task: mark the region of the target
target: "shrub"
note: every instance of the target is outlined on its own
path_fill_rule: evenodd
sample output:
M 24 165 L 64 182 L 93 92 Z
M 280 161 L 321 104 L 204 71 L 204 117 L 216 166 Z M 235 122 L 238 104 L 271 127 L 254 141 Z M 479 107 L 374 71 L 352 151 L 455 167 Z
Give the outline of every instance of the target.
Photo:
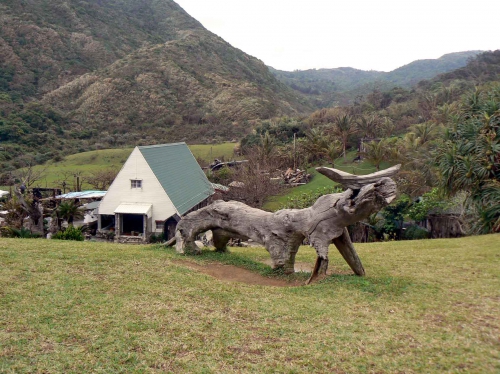
M 427 230 L 417 225 L 410 225 L 403 233 L 403 238 L 407 240 L 415 240 L 426 239 L 430 238 L 430 232 Z
M 84 241 L 84 236 L 81 229 L 79 228 L 75 228 L 75 227 L 71 225 L 63 231 L 60 231 L 53 235 L 51 239 L 64 240 Z
M 152 243 L 160 243 L 164 241 L 164 234 L 162 233 L 158 233 L 160 234 L 152 234 L 150 237 L 149 242 Z
M 29 230 L 23 227 L 20 229 L 18 229 L 14 227 L 7 227 L 9 226 L 0 228 L 0 236 L 2 237 L 15 238 L 41 238 L 41 235 L 37 233 L 33 233 Z

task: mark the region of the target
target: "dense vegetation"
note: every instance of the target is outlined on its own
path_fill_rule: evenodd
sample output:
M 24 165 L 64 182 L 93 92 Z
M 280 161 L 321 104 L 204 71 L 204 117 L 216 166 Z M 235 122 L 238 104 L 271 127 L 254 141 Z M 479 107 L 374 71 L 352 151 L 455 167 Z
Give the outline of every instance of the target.
M 23 1 L 3 1 L 0 5 L 0 140 L 0 161 L 3 172 L 28 163 L 38 163 L 67 154 L 111 147 L 129 146 L 186 140 L 207 142 L 216 139 L 232 140 L 250 132 L 251 125 L 248 120 L 286 114 L 295 114 L 310 109 L 293 91 L 277 81 L 262 62 L 234 48 L 204 28 L 171 0 L 157 1 L 108 0 L 96 2 L 27 0 Z
M 320 163 L 338 164 L 341 159 L 346 164 L 347 150 L 357 150 L 358 157 L 368 162 L 378 170 L 382 164 L 401 163 L 403 167 L 397 179 L 399 190 L 404 196 L 393 213 L 383 212 L 385 234 L 402 239 L 403 220 L 410 218 L 416 222 L 425 220 L 428 214 L 438 214 L 438 200 L 433 193 L 433 205 L 427 205 L 426 214 L 418 218 L 410 213 L 418 207 L 421 198 L 435 189 L 441 200 L 460 195 L 439 212 L 443 214 L 453 214 L 466 220 L 454 230 L 454 235 L 460 235 L 464 232 L 488 232 L 500 230 L 499 198 L 500 194 L 500 128 L 500 88 L 499 84 L 500 50 L 479 55 L 465 67 L 458 70 L 421 83 L 414 90 L 394 89 L 386 92 L 372 91 L 365 99 L 360 99 L 351 105 L 321 109 L 302 119 L 283 118 L 273 121 L 263 121 L 253 135 L 246 136 L 242 141 L 242 148 L 256 146 L 268 153 L 273 152 L 273 158 L 281 160 L 289 167 L 294 161 L 304 168 Z M 374 224 L 369 224 L 374 230 L 381 234 Z M 293 134 L 296 139 L 292 146 Z
M 240 149 L 255 161 L 248 164 L 257 170 L 309 167 L 317 163 L 346 164 L 348 151 L 359 151 L 352 157 L 362 158 L 377 170 L 389 163 L 403 163 L 403 170 L 398 181 L 400 190 L 412 200 L 439 186 L 441 192 L 451 195 L 465 190 L 469 195 L 466 206 L 472 217 L 479 217 L 476 232 L 499 230 L 498 210 L 487 208 L 498 201 L 497 88 L 494 83 L 500 80 L 500 52 L 468 52 L 446 55 L 437 60 L 417 61 L 389 73 L 367 72 L 346 68 L 287 73 L 268 69 L 262 62 L 236 49 L 206 30 L 172 1 L 154 1 L 108 0 L 99 2 L 26 0 L 22 2 L 5 1 L 0 5 L 2 12 L 0 35 L 0 184 L 11 184 L 16 181 L 13 170 L 31 170 L 31 166 L 51 160 L 61 162 L 67 154 L 92 150 L 169 142 L 181 140 L 209 143 L 242 138 Z M 87 178 L 102 189 L 112 178 L 112 170 Z M 452 152 L 447 145 L 462 144 L 454 164 L 442 155 Z M 266 193 L 261 191 L 250 199 L 256 205 L 263 205 Z M 447 73 L 411 86 L 417 81 L 443 71 Z M 312 107 L 330 106 L 309 114 Z M 453 166 L 446 172 L 445 159 Z M 216 181 L 231 182 L 225 179 L 215 175 Z M 291 87 L 279 82 L 275 75 Z M 458 170 L 465 170 L 463 179 Z

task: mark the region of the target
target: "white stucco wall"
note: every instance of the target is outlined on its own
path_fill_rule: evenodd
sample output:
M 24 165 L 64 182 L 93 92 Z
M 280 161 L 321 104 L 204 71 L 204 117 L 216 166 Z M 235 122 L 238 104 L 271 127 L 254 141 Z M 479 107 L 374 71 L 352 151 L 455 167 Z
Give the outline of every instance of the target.
M 99 214 L 113 215 L 116 208 L 123 203 L 131 203 L 152 204 L 152 231 L 162 232 L 156 229 L 155 220 L 165 220 L 174 214 L 178 213 L 175 207 L 144 158 L 140 150 L 136 147 L 131 154 L 123 166 L 102 200 L 99 209 Z M 131 188 L 131 179 L 142 179 L 142 188 Z

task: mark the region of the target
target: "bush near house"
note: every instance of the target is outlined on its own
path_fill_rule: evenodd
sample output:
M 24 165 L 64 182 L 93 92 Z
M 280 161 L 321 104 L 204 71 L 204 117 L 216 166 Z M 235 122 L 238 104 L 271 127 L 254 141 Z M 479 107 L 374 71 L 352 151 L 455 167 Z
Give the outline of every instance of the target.
M 62 240 L 84 241 L 84 236 L 81 228 L 77 228 L 72 225 L 69 225 L 64 231 L 60 231 L 53 235 L 51 239 Z

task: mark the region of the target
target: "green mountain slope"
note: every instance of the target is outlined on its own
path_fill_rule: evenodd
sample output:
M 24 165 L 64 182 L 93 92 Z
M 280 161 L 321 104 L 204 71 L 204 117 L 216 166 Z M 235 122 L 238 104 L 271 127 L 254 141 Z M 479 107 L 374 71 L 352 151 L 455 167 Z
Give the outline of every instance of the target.
M 79 0 L 1 0 L 0 5 L 0 58 L 0 74 L 10 76 L 9 90 L 21 93 L 25 97 L 36 96 L 50 91 L 85 73 L 105 66 L 133 51 L 147 44 L 156 44 L 175 39 L 179 30 L 192 30 L 203 29 L 202 25 L 191 17 L 172 1 L 140 0 L 142 1 L 121 0 L 83 1 Z
M 467 51 L 447 54 L 437 59 L 417 60 L 390 72 L 366 71 L 350 68 L 323 69 L 288 72 L 270 68 L 274 75 L 281 81 L 293 89 L 308 96 L 312 103 L 318 107 L 323 107 L 338 104 L 345 104 L 351 101 L 358 95 L 365 95 L 376 89 L 383 91 L 396 87 L 409 88 L 424 79 L 431 79 L 439 74 L 449 72 L 465 66 L 471 58 L 472 58 L 482 51 Z
M 148 124 L 154 127 L 169 127 L 215 121 L 220 123 L 296 114 L 308 108 L 301 104 L 293 92 L 275 79 L 262 62 L 234 48 L 220 38 L 204 30 L 183 31 L 179 39 L 139 50 L 103 69 L 83 76 L 45 96 L 44 101 L 65 112 L 71 112 L 71 119 L 75 125 L 88 126 L 122 132 L 134 131 L 134 124 Z
M 437 59 L 427 59 L 414 61 L 390 72 L 385 74 L 382 78 L 385 81 L 392 83 L 397 86 L 405 87 L 409 87 L 417 83 L 422 80 L 433 78 L 439 74 L 449 72 L 462 67 L 466 66 L 469 60 L 481 52 L 482 51 L 468 51 L 464 52 L 461 52 L 446 54 Z
M 247 120 L 302 113 L 311 109 L 301 95 L 278 81 L 262 62 L 233 47 L 204 28 L 172 0 L 1 0 L 0 8 L 0 164 L 6 170 L 19 162 L 19 155 L 33 155 L 37 163 L 62 154 L 101 148 L 184 140 L 191 141 L 217 137 L 229 140 L 251 130 Z

